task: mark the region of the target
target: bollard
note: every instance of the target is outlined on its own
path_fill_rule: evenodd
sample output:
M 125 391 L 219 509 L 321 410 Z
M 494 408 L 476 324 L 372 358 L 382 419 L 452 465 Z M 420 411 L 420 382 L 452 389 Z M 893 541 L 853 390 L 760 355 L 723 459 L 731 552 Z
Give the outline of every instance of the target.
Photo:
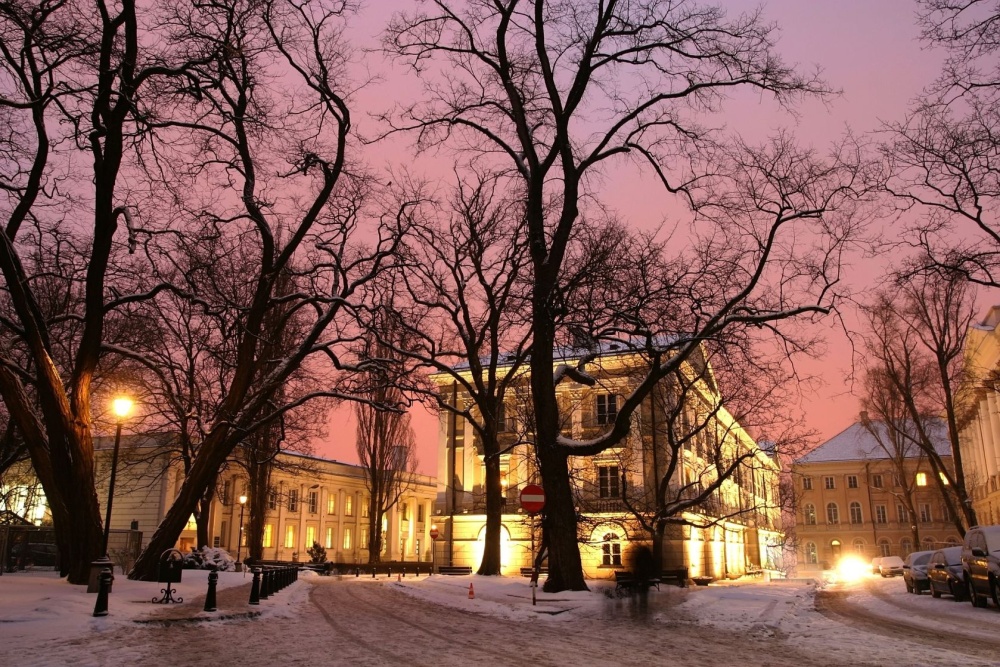
M 271 573 L 270 568 L 262 569 L 262 575 L 260 595 L 260 599 L 266 600 L 270 595 L 270 585 Z
M 376 577 L 376 573 L 374 565 L 372 568 L 372 578 L 375 579 Z
M 204 611 L 209 612 L 213 612 L 217 610 L 216 593 L 217 589 L 218 575 L 217 571 L 211 571 L 208 576 L 208 589 L 205 600 Z
M 113 578 L 112 572 L 110 568 L 104 568 L 99 575 L 99 587 L 98 594 L 93 615 L 95 617 L 108 616 L 108 598 Z
M 356 577 L 357 579 L 360 575 L 360 568 L 358 567 L 356 567 L 355 571 Z
M 391 576 L 392 572 L 391 565 L 387 570 L 387 576 L 391 581 Z
M 250 605 L 259 605 L 260 596 L 261 570 L 259 567 L 252 567 L 253 576 L 249 602 Z

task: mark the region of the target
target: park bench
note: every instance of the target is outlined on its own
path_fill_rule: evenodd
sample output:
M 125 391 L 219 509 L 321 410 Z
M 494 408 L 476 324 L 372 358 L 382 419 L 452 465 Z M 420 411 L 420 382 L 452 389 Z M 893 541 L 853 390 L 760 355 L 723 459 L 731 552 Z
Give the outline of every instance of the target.
M 660 579 L 650 579 L 644 582 L 637 579 L 632 572 L 617 570 L 615 572 L 616 590 L 622 589 L 630 591 L 635 589 L 644 584 L 647 586 L 654 586 L 659 590 Z
M 670 583 L 683 588 L 688 587 L 689 569 L 685 567 L 684 568 L 664 569 L 661 573 L 660 581 L 663 583 Z
M 762 577 L 764 573 L 763 568 L 752 566 L 746 569 L 745 576 L 757 578 L 758 577 Z
M 472 566 L 439 566 L 437 570 L 439 574 L 444 575 L 458 576 L 463 575 L 472 575 Z
M 526 577 L 531 577 L 534 572 L 534 568 L 529 566 L 530 567 L 521 567 L 520 572 L 521 576 Z M 539 570 L 539 576 L 547 576 L 548 572 L 548 567 L 540 567 Z

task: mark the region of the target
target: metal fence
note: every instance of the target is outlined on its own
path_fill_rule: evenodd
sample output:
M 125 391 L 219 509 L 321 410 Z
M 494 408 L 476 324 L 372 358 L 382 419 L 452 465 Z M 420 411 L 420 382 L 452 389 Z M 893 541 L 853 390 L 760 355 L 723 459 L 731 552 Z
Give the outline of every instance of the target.
M 0 525 L 0 574 L 32 569 L 59 570 L 59 554 L 55 539 L 55 532 L 53 528 L 21 525 Z M 119 560 L 134 561 L 141 549 L 142 533 L 136 530 L 113 530 L 109 533 L 108 552 L 120 567 Z

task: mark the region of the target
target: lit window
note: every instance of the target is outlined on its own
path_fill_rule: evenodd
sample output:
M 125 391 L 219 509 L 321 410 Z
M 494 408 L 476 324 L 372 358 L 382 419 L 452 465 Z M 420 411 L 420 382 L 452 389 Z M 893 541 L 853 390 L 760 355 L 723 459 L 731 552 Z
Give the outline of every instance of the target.
M 817 521 L 816 516 L 816 510 L 814 504 L 806 504 L 804 507 L 804 519 L 806 525 L 815 525 Z
M 359 534 L 359 549 L 369 549 L 369 532 L 367 527 L 361 527 Z
M 284 547 L 287 548 L 293 548 L 296 546 L 295 541 L 295 526 L 291 524 L 286 526 L 286 531 Z
M 344 531 L 343 550 L 350 550 L 352 541 L 352 533 L 351 528 L 345 528 Z
M 195 517 L 192 513 L 189 518 L 187 523 L 185 526 L 184 530 L 197 530 L 197 522 Z
M 316 530 L 315 526 L 307 526 L 306 531 L 306 538 L 305 543 L 310 549 L 315 542 L 316 544 Z
M 597 423 L 602 425 L 611 424 L 615 421 L 618 412 L 617 403 L 617 396 L 612 394 L 600 394 L 596 396 L 597 419 Z
M 273 524 L 265 524 L 262 541 L 262 548 L 269 548 L 273 547 Z
M 401 509 L 401 515 L 403 520 L 409 521 L 410 517 L 409 510 L 409 506 L 407 503 L 403 503 Z
M 370 498 L 362 498 L 362 503 L 360 509 L 361 518 L 370 518 Z
M 947 476 L 944 472 L 940 472 L 939 475 L 942 485 L 947 486 L 949 485 L 948 477 Z
M 619 566 L 622 564 L 621 557 L 621 544 L 617 535 L 613 533 L 608 533 L 603 537 L 602 552 L 602 564 L 606 566 Z
M 333 527 L 328 527 L 326 531 L 325 544 L 325 549 L 333 549 Z
M 348 494 L 345 498 L 345 516 L 353 516 L 353 496 Z
M 916 474 L 916 486 L 923 487 L 927 485 L 927 477 L 926 473 L 920 472 Z
M 332 492 L 328 495 L 327 506 L 327 513 L 332 515 L 336 513 L 336 493 Z
M 598 466 L 599 488 L 599 494 L 600 498 L 620 498 L 620 489 L 619 470 L 618 466 Z
M 827 518 L 827 524 L 839 524 L 839 511 L 838 506 L 834 503 L 829 503 L 826 508 Z

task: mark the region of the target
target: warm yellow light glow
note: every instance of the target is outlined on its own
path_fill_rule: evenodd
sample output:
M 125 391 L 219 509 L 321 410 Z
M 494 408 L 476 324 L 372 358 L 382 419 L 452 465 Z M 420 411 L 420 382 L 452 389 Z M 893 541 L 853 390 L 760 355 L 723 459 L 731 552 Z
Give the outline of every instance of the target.
M 248 498 L 248 496 L 244 495 L 240 495 L 238 500 L 241 505 L 243 505 L 247 502 Z
M 865 577 L 870 570 L 870 565 L 857 556 L 844 556 L 839 562 L 837 568 L 838 580 L 844 582 L 851 582 L 860 580 Z
M 916 474 L 916 486 L 923 487 L 927 485 L 927 477 L 926 473 L 920 472 Z
M 114 414 L 120 418 L 125 418 L 130 414 L 133 406 L 133 401 L 127 397 L 116 397 L 112 403 L 112 407 Z

